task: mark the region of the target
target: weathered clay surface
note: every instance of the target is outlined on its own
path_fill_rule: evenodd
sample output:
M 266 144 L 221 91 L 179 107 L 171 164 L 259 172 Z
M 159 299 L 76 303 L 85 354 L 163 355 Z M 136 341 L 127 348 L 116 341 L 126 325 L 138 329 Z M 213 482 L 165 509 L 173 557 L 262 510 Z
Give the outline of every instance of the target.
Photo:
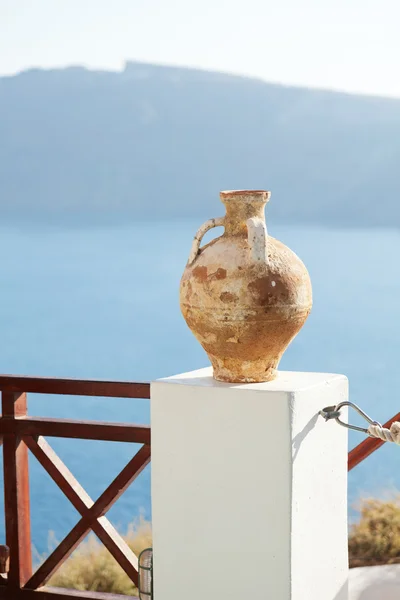
M 264 209 L 269 193 L 262 191 L 234 191 L 220 193 L 227 210 L 225 217 L 207 222 L 196 235 L 190 258 L 181 280 L 180 300 L 182 313 L 188 325 L 207 353 L 213 366 L 214 376 L 217 380 L 231 382 L 259 382 L 274 379 L 280 359 L 288 345 L 302 327 L 311 309 L 312 303 L 311 282 L 306 268 L 300 259 L 288 248 L 280 242 L 266 235 Z M 201 237 L 208 228 L 222 224 L 225 228 L 225 234 L 198 250 Z

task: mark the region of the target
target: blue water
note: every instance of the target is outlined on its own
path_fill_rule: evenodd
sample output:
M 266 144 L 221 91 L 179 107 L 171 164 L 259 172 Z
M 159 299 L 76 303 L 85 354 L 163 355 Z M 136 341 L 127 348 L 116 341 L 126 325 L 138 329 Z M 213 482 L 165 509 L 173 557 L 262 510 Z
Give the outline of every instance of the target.
M 180 316 L 178 300 L 179 281 L 189 250 L 192 236 L 199 223 L 187 222 L 164 222 L 106 229 L 0 229 L 0 371 L 4 373 L 103 379 L 148 380 L 206 366 L 207 358 Z M 330 230 L 315 228 L 276 227 L 271 232 L 298 253 L 309 267 L 314 289 L 314 309 L 305 327 L 284 356 L 281 367 L 287 370 L 308 370 L 345 373 L 350 379 L 351 399 L 359 404 L 376 419 L 384 421 L 400 410 L 399 384 L 400 322 L 398 311 L 400 292 L 400 233 L 393 230 Z M 132 455 L 132 445 L 103 442 L 51 439 L 50 443 L 90 494 L 97 497 Z M 50 397 L 30 395 L 29 410 L 34 415 L 149 423 L 149 401 L 93 398 Z M 32 458 L 31 492 L 33 542 L 40 553 L 55 543 L 49 540 L 50 530 L 59 541 L 76 522 L 78 516 L 46 473 Z M 350 509 L 361 495 L 381 495 L 400 486 L 400 449 L 387 445 L 349 475 Z M 149 518 L 150 491 L 149 468 L 140 477 L 109 513 L 114 524 L 123 530 L 139 513 Z M 362 435 L 350 434 L 350 447 L 361 441 Z M 0 544 L 4 536 L 4 525 L 0 520 Z

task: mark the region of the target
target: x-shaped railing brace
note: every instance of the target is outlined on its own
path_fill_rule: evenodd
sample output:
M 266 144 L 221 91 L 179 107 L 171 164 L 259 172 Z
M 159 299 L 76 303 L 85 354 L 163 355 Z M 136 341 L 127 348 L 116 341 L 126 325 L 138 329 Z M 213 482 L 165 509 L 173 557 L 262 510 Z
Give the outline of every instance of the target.
M 138 579 L 138 559 L 120 535 L 104 515 L 112 506 L 147 465 L 150 461 L 151 448 L 147 445 L 143 446 L 95 502 L 90 497 L 42 436 L 37 438 L 24 436 L 23 441 L 77 510 L 81 514 L 81 518 L 70 532 L 32 576 L 24 587 L 30 589 L 36 589 L 44 585 L 59 567 L 72 553 L 91 530 L 95 533 L 133 582 L 137 585 Z

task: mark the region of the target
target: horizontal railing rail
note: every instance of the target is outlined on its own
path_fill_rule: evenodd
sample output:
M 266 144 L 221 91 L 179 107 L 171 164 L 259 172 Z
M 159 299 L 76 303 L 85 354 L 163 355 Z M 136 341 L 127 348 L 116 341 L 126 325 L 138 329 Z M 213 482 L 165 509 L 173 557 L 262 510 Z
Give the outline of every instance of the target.
M 41 435 L 45 436 L 106 441 L 127 442 L 150 444 L 150 428 L 147 426 L 91 421 L 84 421 L 61 419 L 47 419 L 35 417 L 28 417 L 15 422 L 4 419 L 1 424 L 0 429 L 1 434 L 10 434 L 14 433 L 19 436 L 36 436 Z
M 105 516 L 107 512 L 150 462 L 150 427 L 146 425 L 33 417 L 27 415 L 27 393 L 41 394 L 150 399 L 150 384 L 146 383 L 80 380 L 2 375 L 0 381 L 2 412 L 0 419 L 0 438 L 3 445 L 4 498 L 6 546 L 0 548 L 0 564 L 4 572 L 0 574 L 0 598 L 7 600 L 57 600 L 73 598 L 83 600 L 116 600 L 123 597 L 117 595 L 46 587 L 46 583 L 78 546 L 90 531 L 95 533 L 136 586 L 138 579 L 138 559 L 126 543 Z M 28 451 L 32 453 L 62 491 L 81 516 L 80 520 L 42 564 L 33 572 L 31 546 Z M 96 501 L 91 498 L 50 446 L 44 436 L 134 443 L 142 446 Z
M 0 391 L 35 393 L 41 394 L 91 396 L 103 397 L 126 398 L 135 398 L 150 399 L 150 384 L 141 382 L 125 382 L 111 381 L 70 379 L 0 375 Z

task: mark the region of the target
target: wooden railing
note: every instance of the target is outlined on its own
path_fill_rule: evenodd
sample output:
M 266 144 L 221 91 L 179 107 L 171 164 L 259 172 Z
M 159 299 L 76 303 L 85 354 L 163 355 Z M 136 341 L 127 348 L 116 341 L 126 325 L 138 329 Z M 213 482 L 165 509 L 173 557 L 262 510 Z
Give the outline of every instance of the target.
M 349 452 L 348 457 L 348 471 L 350 471 L 383 445 L 385 442 L 379 439 L 368 437 L 358 445 Z M 389 429 L 393 422 L 400 421 L 400 413 L 398 413 L 384 424 L 383 427 Z
M 114 382 L 11 376 L 0 376 L 0 386 L 2 409 L 0 420 L 0 441 L 3 445 L 3 467 L 4 481 L 6 545 L 0 547 L 0 599 L 10 600 L 114 600 L 127 597 L 110 594 L 45 587 L 52 575 L 66 560 L 90 531 L 95 533 L 130 578 L 135 585 L 138 580 L 138 559 L 104 515 L 150 462 L 150 427 L 141 425 L 29 417 L 27 409 L 27 393 L 41 394 L 150 399 L 150 383 Z M 33 454 L 82 517 L 44 562 L 33 572 L 31 545 L 28 452 Z M 93 501 L 47 442 L 44 436 L 138 443 L 143 445 L 98 499 Z M 377 439 L 368 438 L 351 450 L 348 456 L 348 471 L 352 469 L 385 443 Z M 393 421 L 400 421 L 400 413 L 383 425 L 389 428 Z
M 73 552 L 90 531 L 95 533 L 133 582 L 137 585 L 138 571 L 138 558 L 104 515 L 150 462 L 150 426 L 58 419 L 34 418 L 27 416 L 27 393 L 150 399 L 150 385 L 146 383 L 112 382 L 6 376 L 0 376 L 2 411 L 0 422 L 0 435 L 3 447 L 6 545 L 0 548 L 0 598 L 8 600 L 47 600 L 76 599 L 111 600 L 125 597 L 108 594 L 44 587 L 52 575 Z M 33 573 L 31 546 L 28 451 L 33 454 L 59 487 L 81 516 L 79 521 L 43 563 Z M 90 497 L 50 446 L 43 436 L 138 443 L 143 445 L 119 474 L 96 501 Z

